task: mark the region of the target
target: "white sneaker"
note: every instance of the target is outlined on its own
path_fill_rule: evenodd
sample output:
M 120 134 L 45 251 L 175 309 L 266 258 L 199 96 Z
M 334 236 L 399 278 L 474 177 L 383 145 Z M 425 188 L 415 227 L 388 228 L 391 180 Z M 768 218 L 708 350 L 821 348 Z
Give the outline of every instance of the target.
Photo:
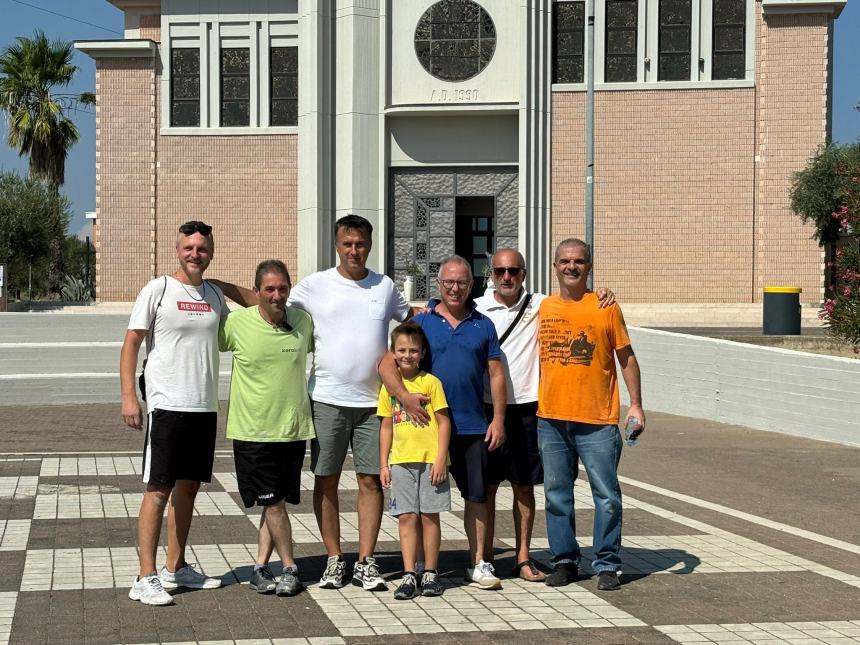
M 142 578 L 136 577 L 128 594 L 129 599 L 148 605 L 160 606 L 174 604 L 174 599 L 170 594 L 166 592 L 158 575 L 153 573 Z
M 171 590 L 181 587 L 196 589 L 212 589 L 219 588 L 222 583 L 221 579 L 208 577 L 203 572 L 198 570 L 191 565 L 186 563 L 183 567 L 179 568 L 176 572 L 171 572 L 164 566 L 159 575 L 163 588 Z
M 330 589 L 336 589 L 344 586 L 344 580 L 346 569 L 346 562 L 339 556 L 330 556 L 327 560 L 327 565 L 319 584 L 319 588 Z
M 361 586 L 367 591 L 376 591 L 387 590 L 387 585 L 385 581 L 381 576 L 374 557 L 367 557 L 363 563 L 356 561 L 352 580 L 354 585 Z
M 465 581 L 482 589 L 492 590 L 495 589 L 501 589 L 502 585 L 501 580 L 495 576 L 493 564 L 480 560 L 474 568 L 467 568 L 466 572 Z

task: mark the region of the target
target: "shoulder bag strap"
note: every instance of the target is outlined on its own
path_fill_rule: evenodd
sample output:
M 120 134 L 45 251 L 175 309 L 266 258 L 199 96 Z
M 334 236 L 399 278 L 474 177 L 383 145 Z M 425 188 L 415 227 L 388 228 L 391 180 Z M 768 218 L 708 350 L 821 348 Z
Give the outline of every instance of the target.
M 152 341 L 154 337 L 154 330 L 158 309 L 160 308 L 167 289 L 167 276 L 164 276 L 164 287 L 161 295 L 157 304 L 156 309 L 149 327 L 147 341 L 147 357 L 152 345 Z
M 516 317 L 505 331 L 499 341 L 500 346 L 509 336 L 523 316 L 529 304 L 532 297 L 532 293 L 526 294 L 526 296 Z

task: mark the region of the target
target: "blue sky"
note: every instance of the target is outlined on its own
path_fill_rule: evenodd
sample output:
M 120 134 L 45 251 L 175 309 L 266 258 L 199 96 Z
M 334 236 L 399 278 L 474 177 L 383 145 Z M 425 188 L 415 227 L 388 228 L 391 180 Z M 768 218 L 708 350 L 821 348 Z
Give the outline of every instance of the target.
M 75 40 L 120 38 L 122 29 L 122 13 L 104 0 L 20 0 L 0 0 L 0 11 L 4 17 L 0 24 L 0 46 L 4 46 L 20 35 L 31 35 L 34 29 L 42 29 L 52 38 Z M 860 113 L 853 108 L 860 100 L 860 0 L 849 0 L 840 18 L 836 21 L 834 63 L 833 126 L 834 141 L 851 142 L 860 138 Z M 81 132 L 81 141 L 73 148 L 67 161 L 64 191 L 70 198 L 74 215 L 70 230 L 88 235 L 90 228 L 84 217 L 84 212 L 95 210 L 95 121 L 94 112 L 72 114 Z M 73 87 L 74 92 L 93 91 L 95 79 L 94 62 L 88 57 L 76 51 L 74 62 L 80 69 Z M 26 159 L 19 159 L 16 152 L 0 144 L 0 167 L 6 169 L 15 168 L 26 172 Z M 26 5 L 35 5 L 50 11 L 68 15 L 89 25 L 33 8 Z

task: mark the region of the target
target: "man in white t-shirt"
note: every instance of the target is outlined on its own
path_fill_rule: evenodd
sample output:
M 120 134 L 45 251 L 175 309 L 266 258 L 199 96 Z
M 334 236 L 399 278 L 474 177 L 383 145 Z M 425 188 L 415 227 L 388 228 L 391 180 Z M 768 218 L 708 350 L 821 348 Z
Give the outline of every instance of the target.
M 147 350 L 142 393 L 148 405 L 147 428 L 143 459 L 143 481 L 146 487 L 138 518 L 138 534 L 140 569 L 129 593 L 129 598 L 151 605 L 173 604 L 173 599 L 166 590 L 181 587 L 212 589 L 220 586 L 221 579 L 209 578 L 186 562 L 185 552 L 195 498 L 201 482 L 211 482 L 215 445 L 219 366 L 218 341 L 219 323 L 228 313 L 221 290 L 202 278 L 215 250 L 211 227 L 199 221 L 190 221 L 180 227 L 176 247 L 180 268 L 171 275 L 152 279 L 140 292 L 134 306 L 121 352 L 120 369 L 123 420 L 130 428 L 143 429 L 143 415 L 135 387 L 138 352 L 145 338 Z M 164 509 L 169 503 L 167 561 L 159 574 L 156 570 L 156 553 Z
M 314 510 L 328 557 L 326 568 L 320 582 L 321 588 L 341 588 L 348 577 L 341 547 L 338 486 L 348 449 L 351 443 L 358 488 L 359 553 L 351 581 L 367 590 L 381 590 L 387 588 L 373 556 L 381 523 L 384 499 L 379 476 L 379 423 L 376 413 L 380 384 L 376 365 L 388 350 L 387 336 L 391 320 L 404 321 L 412 313 L 407 302 L 389 277 L 370 271 L 365 265 L 372 246 L 372 224 L 362 216 L 348 215 L 335 222 L 335 238 L 338 266 L 309 275 L 293 287 L 287 304 L 306 310 L 311 315 L 314 326 L 314 359 L 309 385 L 316 437 L 312 442 L 311 470 L 315 473 Z M 406 393 L 405 389 L 395 394 L 411 416 L 426 424 L 428 418 L 419 395 Z M 256 296 L 249 290 L 218 281 L 230 298 L 246 306 L 256 303 Z
M 540 369 L 538 350 L 538 313 L 544 294 L 528 292 L 524 287 L 526 269 L 524 257 L 516 249 L 505 248 L 497 250 L 491 261 L 491 275 L 494 287 L 475 300 L 476 309 L 492 321 L 499 336 L 504 370 L 507 381 L 507 404 L 505 420 L 505 443 L 497 450 L 490 453 L 490 469 L 494 483 L 487 491 L 487 506 L 489 513 L 484 553 L 493 556 L 495 501 L 498 483 L 508 479 L 512 487 L 516 548 L 516 565 L 511 574 L 531 582 L 545 582 L 546 576 L 530 557 L 530 542 L 535 516 L 534 486 L 542 484 L 544 475 L 537 440 L 537 406 Z M 601 287 L 597 292 L 603 307 L 614 302 L 614 293 Z M 488 394 L 488 376 L 485 375 L 485 402 L 489 419 L 492 414 L 492 401 Z
M 376 412 L 380 383 L 375 365 L 387 351 L 390 320 L 404 321 L 410 314 L 409 305 L 390 278 L 370 270 L 365 266 L 372 246 L 372 226 L 364 217 L 348 215 L 335 222 L 335 241 L 339 262 L 337 267 L 312 274 L 300 281 L 291 292 L 289 303 L 310 313 L 314 323 L 315 351 L 309 386 L 312 401 L 316 438 L 312 442 L 311 468 L 315 475 L 314 508 L 329 558 L 320 585 L 323 589 L 343 586 L 346 566 L 341 552 L 338 486 L 348 446 L 351 442 L 358 489 L 359 554 L 353 572 L 353 583 L 372 591 L 386 588 L 373 557 L 383 512 L 383 494 L 379 477 L 379 423 Z

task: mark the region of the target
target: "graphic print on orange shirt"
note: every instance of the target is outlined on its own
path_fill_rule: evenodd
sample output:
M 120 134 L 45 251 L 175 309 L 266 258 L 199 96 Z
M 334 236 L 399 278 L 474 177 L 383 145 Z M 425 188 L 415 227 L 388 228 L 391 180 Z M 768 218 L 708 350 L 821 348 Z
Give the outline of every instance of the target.
M 592 362 L 596 345 L 593 341 L 595 334 L 594 325 L 589 325 L 575 333 L 555 325 L 552 331 L 547 330 L 547 343 L 546 347 L 547 359 L 551 362 L 567 365 L 572 363 L 589 366 Z M 545 333 L 542 327 L 541 333 Z
M 538 415 L 545 418 L 603 425 L 617 424 L 620 409 L 614 351 L 630 344 L 622 313 L 616 304 L 600 310 L 597 297 L 590 292 L 579 301 L 562 301 L 557 295 L 548 297 L 541 303 L 540 312 L 539 342 L 541 371 L 540 378 Z

